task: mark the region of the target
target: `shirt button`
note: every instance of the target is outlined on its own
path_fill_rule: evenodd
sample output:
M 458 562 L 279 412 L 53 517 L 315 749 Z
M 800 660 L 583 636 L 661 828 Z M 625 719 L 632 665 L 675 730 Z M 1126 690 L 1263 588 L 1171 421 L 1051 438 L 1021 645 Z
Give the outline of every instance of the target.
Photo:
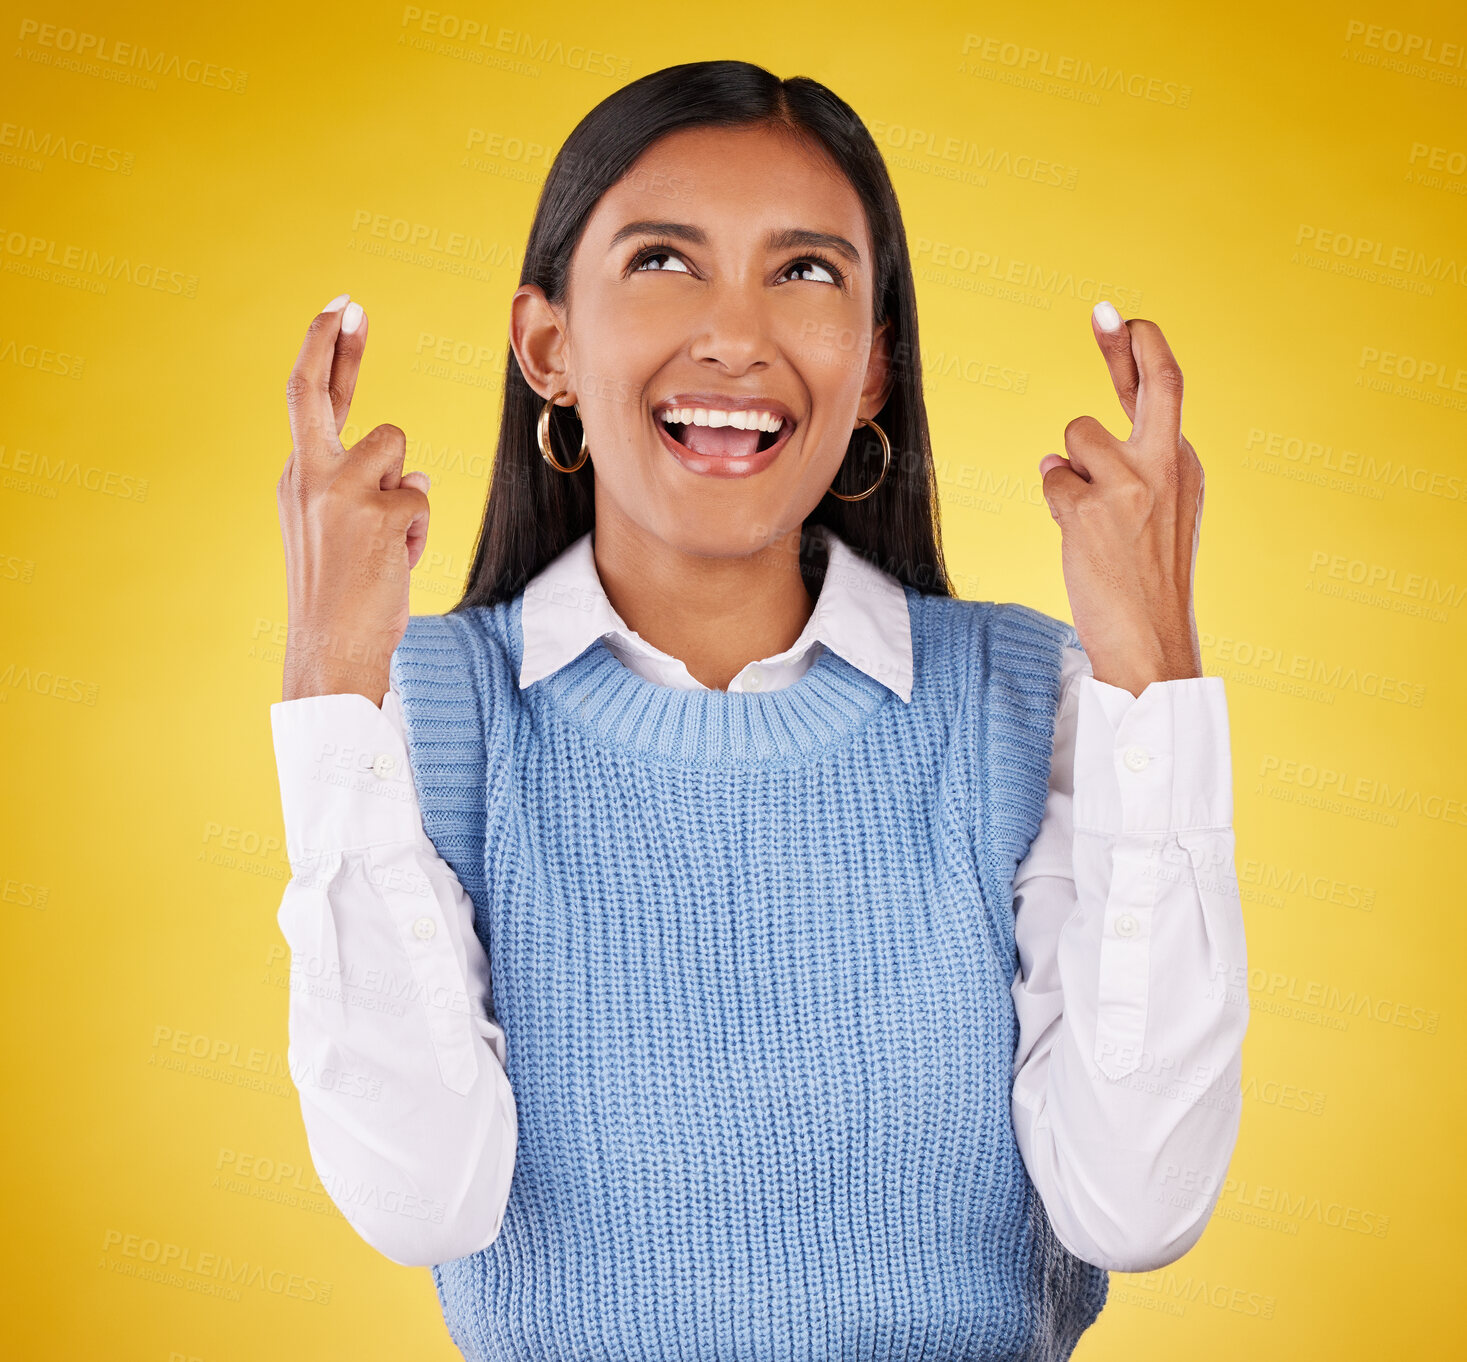
M 372 769 L 380 779 L 387 779 L 395 769 L 396 765 L 395 759 L 391 754 L 382 753 L 377 755 L 372 764 Z
M 436 925 L 433 919 L 429 917 L 421 917 L 413 924 L 413 930 L 416 937 L 422 940 L 432 939 L 436 932 Z
M 747 689 L 756 691 L 760 689 L 762 682 L 762 672 L 757 668 L 751 668 L 747 674 L 746 681 L 746 685 Z
M 1124 913 L 1116 919 L 1115 928 L 1118 935 L 1127 938 L 1135 936 L 1139 929 L 1139 922 L 1131 913 Z
M 1125 764 L 1130 770 L 1138 772 L 1145 768 L 1149 762 L 1149 755 L 1143 747 L 1133 745 L 1127 748 L 1124 755 Z

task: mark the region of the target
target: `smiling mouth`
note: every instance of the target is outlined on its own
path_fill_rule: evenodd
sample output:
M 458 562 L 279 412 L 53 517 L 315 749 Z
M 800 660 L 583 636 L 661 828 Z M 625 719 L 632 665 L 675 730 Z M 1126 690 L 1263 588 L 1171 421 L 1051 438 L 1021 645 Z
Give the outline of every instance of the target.
M 743 429 L 728 425 L 719 427 L 665 421 L 659 414 L 654 414 L 654 420 L 678 446 L 696 456 L 707 458 L 743 459 L 767 451 L 783 441 L 792 432 L 794 423 L 786 418 L 778 430 L 765 431 Z

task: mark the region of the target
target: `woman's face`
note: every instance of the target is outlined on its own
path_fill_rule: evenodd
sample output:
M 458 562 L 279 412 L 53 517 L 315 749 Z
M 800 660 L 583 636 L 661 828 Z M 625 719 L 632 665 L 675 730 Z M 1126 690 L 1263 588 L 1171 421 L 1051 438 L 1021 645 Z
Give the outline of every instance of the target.
M 880 411 L 888 391 L 885 324 L 873 347 L 873 258 L 865 214 L 854 189 L 824 154 L 783 133 L 764 129 L 689 128 L 652 145 L 594 209 L 574 254 L 566 299 L 538 350 L 560 374 L 544 391 L 566 388 L 576 399 L 595 467 L 597 524 L 613 514 L 685 553 L 748 554 L 797 529 L 837 476 L 858 420 Z M 879 461 L 854 457 L 839 485 L 844 492 L 870 485 L 880 471 Z M 783 419 L 779 429 L 759 430 L 761 412 Z M 682 424 L 691 408 L 711 413 Z M 726 411 L 747 427 L 725 423 Z

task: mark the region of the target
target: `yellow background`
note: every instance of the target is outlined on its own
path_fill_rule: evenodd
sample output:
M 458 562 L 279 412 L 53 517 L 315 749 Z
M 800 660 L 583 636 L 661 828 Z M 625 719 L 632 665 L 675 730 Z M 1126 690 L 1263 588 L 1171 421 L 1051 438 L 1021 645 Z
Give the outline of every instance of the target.
M 487 486 L 510 295 L 547 159 L 585 112 L 625 81 L 675 61 L 734 56 L 827 82 L 867 120 L 890 163 L 914 249 L 947 553 L 963 596 L 1025 602 L 1068 619 L 1056 528 L 1041 498 L 1037 464 L 1076 414 L 1128 431 L 1089 329 L 1092 286 L 1163 327 L 1188 377 L 1184 426 L 1208 472 L 1196 602 L 1208 673 L 1228 678 L 1252 1004 L 1242 1133 L 1219 1209 L 1199 1247 L 1167 1270 L 1111 1279 L 1111 1300 L 1077 1358 L 1276 1359 L 1447 1356 L 1454 1346 L 1461 1256 L 1463 695 L 1467 202 L 1467 25 L 1456 6 L 1249 5 L 1207 15 L 1169 5 L 1020 7 L 744 4 L 726 9 L 464 4 L 441 13 L 494 31 L 496 45 L 452 48 L 402 4 L 7 8 L 0 62 L 0 594 L 5 610 L 0 711 L 8 758 L 0 890 L 5 901 L 4 1312 L 9 1356 L 41 1359 L 453 1358 L 427 1270 L 399 1268 L 361 1243 L 315 1185 L 285 1061 L 288 963 L 274 916 L 288 875 L 267 709 L 279 696 L 286 594 L 273 488 L 289 446 L 283 386 L 309 316 L 347 289 L 371 312 L 372 339 L 352 415 L 356 434 L 389 419 L 409 432 L 409 464 L 434 474 L 430 553 L 415 573 L 414 612 L 446 610 L 461 586 Z M 234 1301 L 138 1276 L 145 1240 L 260 1263 L 284 1289 L 245 1288 Z M 393 256 L 395 230 L 476 237 L 487 264 L 464 273 L 450 249 Z M 156 75 L 95 57 L 102 41 L 165 54 Z M 438 370 L 418 362 L 445 337 L 471 357 Z M 1123 80 L 1096 92 L 1080 64 Z

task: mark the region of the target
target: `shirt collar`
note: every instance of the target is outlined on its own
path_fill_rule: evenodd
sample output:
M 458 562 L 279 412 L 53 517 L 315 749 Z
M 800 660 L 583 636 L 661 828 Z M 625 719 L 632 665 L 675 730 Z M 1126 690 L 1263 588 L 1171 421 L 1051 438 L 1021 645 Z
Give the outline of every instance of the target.
M 796 657 L 818 642 L 910 703 L 913 674 L 913 656 L 909 610 L 902 582 L 857 554 L 827 527 L 819 527 L 826 536 L 828 559 L 823 585 L 807 624 L 793 647 L 765 661 L 775 662 Z M 625 646 L 666 663 L 674 660 L 627 627 L 602 588 L 594 561 L 592 531 L 588 531 L 536 574 L 524 588 L 521 617 L 524 644 L 519 683 L 522 689 L 560 669 L 608 634 Z

